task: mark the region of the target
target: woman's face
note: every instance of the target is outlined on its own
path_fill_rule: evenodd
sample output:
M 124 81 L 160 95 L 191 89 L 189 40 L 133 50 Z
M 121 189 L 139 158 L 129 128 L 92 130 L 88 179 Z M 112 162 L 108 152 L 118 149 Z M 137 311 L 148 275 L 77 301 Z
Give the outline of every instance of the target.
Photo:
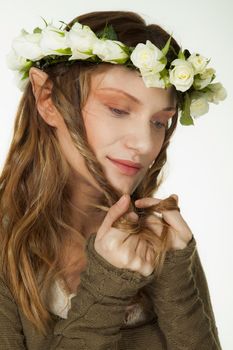
M 144 177 L 150 164 L 155 160 L 161 149 L 165 135 L 165 125 L 176 112 L 176 100 L 174 92 L 171 88 L 166 90 L 161 88 L 147 88 L 145 84 L 137 71 L 130 70 L 123 66 L 113 66 L 105 72 L 94 74 L 91 81 L 91 89 L 87 100 L 82 112 L 88 140 L 100 164 L 102 165 L 105 175 L 111 184 L 122 193 L 127 193 L 132 194 Z M 136 163 L 140 163 L 141 168 L 135 171 L 131 168 L 118 166 L 108 158 L 115 159 L 128 160 Z

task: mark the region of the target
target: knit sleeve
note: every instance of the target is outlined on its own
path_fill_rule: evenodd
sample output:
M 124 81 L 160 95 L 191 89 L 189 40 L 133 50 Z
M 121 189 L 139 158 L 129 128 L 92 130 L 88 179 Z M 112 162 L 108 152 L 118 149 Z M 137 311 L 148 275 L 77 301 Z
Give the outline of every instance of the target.
M 54 333 L 57 338 L 57 345 L 56 349 L 67 349 L 110 350 L 117 350 L 119 340 L 121 337 L 120 328 L 123 323 L 125 313 L 125 309 L 130 299 L 141 288 L 152 281 L 153 277 L 153 272 L 150 276 L 146 277 L 137 272 L 131 270 L 118 268 L 109 263 L 96 252 L 94 245 L 96 234 L 92 234 L 89 238 L 87 244 L 87 266 L 80 276 L 80 284 L 76 295 L 71 301 L 71 308 L 68 313 L 68 319 L 57 322 Z
M 146 277 L 137 272 L 131 270 L 118 268 L 108 262 L 97 253 L 94 247 L 94 243 L 96 234 L 91 234 L 86 243 L 87 262 L 86 269 L 80 274 L 80 283 L 77 289 L 77 294 L 71 300 L 71 307 L 68 313 L 67 319 L 59 320 L 55 325 L 48 350 L 88 350 L 117 350 L 119 341 L 121 337 L 120 328 L 124 322 L 125 309 L 132 297 L 137 293 L 138 289 L 143 287 L 153 280 L 153 273 Z M 0 335 L 0 345 L 5 344 L 4 349 L 10 350 L 11 349 L 18 350 L 27 349 L 24 346 L 24 338 L 17 311 L 17 305 L 4 294 L 1 291 L 1 303 L 3 307 L 0 310 L 0 327 L 4 327 Z
M 0 350 L 26 350 L 25 344 L 25 340 L 23 332 L 22 326 L 18 312 L 17 307 L 9 290 L 5 284 L 2 278 L 0 278 Z
M 197 249 L 195 237 L 193 236 L 191 240 L 184 249 L 171 251 L 166 253 L 164 265 L 160 276 L 155 278 L 150 284 L 144 287 L 151 299 L 154 310 L 158 318 L 158 324 L 166 340 L 168 350 L 188 349 L 191 350 L 221 350 L 219 339 L 206 278 L 201 263 Z

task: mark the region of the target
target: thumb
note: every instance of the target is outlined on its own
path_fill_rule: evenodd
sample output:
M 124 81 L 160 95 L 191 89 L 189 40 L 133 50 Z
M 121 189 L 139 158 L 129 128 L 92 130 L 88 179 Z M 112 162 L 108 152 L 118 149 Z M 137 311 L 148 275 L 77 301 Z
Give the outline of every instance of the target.
M 98 236 L 101 235 L 102 235 L 109 231 L 115 221 L 127 211 L 130 202 L 129 199 L 130 198 L 128 194 L 124 194 L 108 211 L 98 231 Z

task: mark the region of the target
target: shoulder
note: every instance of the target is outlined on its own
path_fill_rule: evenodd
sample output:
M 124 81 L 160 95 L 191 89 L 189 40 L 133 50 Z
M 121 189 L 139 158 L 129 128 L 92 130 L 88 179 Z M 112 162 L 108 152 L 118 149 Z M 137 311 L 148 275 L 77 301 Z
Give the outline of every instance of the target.
M 5 327 L 9 327 L 10 330 L 13 324 L 17 329 L 19 327 L 20 323 L 19 313 L 19 309 L 17 304 L 10 290 L 10 289 L 2 275 L 0 275 L 0 328 L 4 326 Z

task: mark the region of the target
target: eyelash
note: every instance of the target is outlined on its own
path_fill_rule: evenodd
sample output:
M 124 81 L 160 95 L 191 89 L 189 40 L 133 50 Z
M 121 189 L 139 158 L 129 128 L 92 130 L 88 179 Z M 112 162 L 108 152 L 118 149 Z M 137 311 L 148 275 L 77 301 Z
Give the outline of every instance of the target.
M 119 116 L 124 114 L 128 115 L 129 113 L 125 111 L 115 108 L 113 108 L 109 107 L 110 111 L 115 115 Z M 165 124 L 160 122 L 159 123 L 161 126 L 165 128 Z M 117 113 L 116 112 L 116 111 L 120 112 L 119 114 Z M 152 124 L 155 126 L 155 123 Z M 157 128 L 160 129 L 162 128 Z M 156 122 L 158 122 L 157 120 Z

